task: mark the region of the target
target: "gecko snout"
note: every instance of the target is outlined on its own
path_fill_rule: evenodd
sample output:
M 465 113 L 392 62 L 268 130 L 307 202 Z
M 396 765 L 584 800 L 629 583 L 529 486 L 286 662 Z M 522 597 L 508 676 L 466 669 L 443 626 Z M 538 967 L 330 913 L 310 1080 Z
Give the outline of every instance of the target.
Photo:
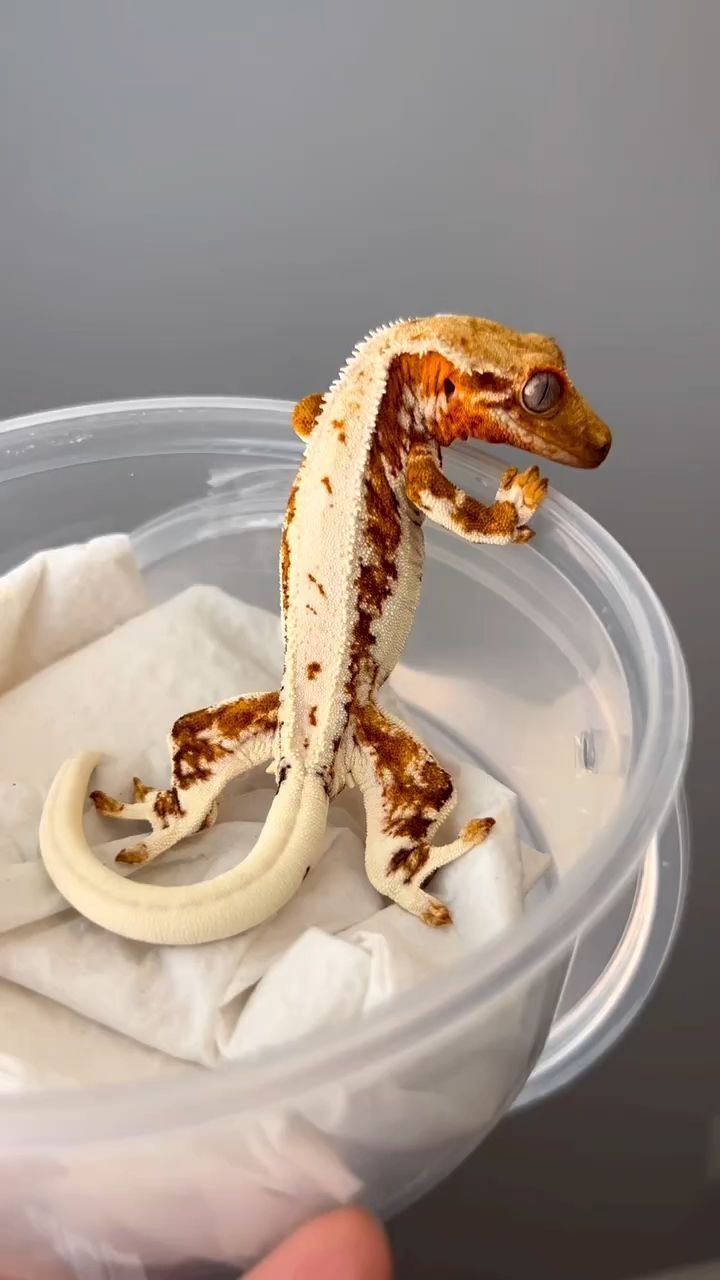
M 599 466 L 607 457 L 612 445 L 612 433 L 606 424 L 593 414 L 581 434 L 575 460 L 576 465 L 586 469 L 593 469 Z
M 608 432 L 608 437 L 594 447 L 595 456 L 596 460 L 594 464 L 596 466 L 600 465 L 606 458 L 610 451 L 612 440 Z

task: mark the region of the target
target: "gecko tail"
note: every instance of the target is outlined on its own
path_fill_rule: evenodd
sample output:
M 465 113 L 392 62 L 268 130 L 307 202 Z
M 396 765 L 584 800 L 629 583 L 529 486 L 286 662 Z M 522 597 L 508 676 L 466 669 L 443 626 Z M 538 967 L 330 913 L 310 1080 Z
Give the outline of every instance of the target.
M 39 829 L 40 851 L 48 876 L 67 902 L 90 921 L 114 933 L 141 942 L 165 945 L 194 945 L 231 937 L 263 922 L 283 907 L 297 892 L 309 868 L 317 862 L 322 850 L 330 801 L 320 777 L 292 769 L 276 795 L 255 846 L 239 865 L 211 880 L 183 886 L 161 886 L 138 883 L 121 876 L 100 862 L 87 840 L 83 826 L 83 812 L 89 781 L 100 757 L 85 752 L 66 761 L 58 771 L 45 802 Z

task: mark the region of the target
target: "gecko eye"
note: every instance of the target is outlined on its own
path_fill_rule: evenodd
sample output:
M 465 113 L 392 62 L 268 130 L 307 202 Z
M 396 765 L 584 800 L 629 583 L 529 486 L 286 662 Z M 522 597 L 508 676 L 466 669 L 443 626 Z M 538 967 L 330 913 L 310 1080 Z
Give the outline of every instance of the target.
M 522 404 L 528 411 L 538 414 L 547 412 L 558 404 L 563 392 L 563 385 L 559 377 L 551 371 L 541 371 L 532 375 L 524 385 L 521 395 Z
M 455 391 L 455 385 L 450 378 L 446 378 L 444 382 L 444 392 L 446 400 L 450 400 Z

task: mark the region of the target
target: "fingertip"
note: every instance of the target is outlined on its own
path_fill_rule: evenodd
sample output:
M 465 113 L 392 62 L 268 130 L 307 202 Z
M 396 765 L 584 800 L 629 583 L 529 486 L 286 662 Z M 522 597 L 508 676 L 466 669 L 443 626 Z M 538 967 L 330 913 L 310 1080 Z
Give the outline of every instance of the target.
M 379 1222 L 364 1210 L 353 1207 L 333 1211 L 302 1226 L 248 1276 L 246 1280 L 392 1280 L 392 1259 L 387 1235 Z
M 354 1207 L 341 1210 L 330 1216 L 335 1218 L 335 1229 L 338 1233 L 337 1241 L 344 1244 L 345 1249 L 353 1252 L 359 1264 L 357 1272 L 357 1280 L 390 1280 L 393 1271 L 391 1250 L 387 1234 L 381 1223 L 372 1215 L 362 1208 Z M 352 1280 L 356 1280 L 355 1273 L 349 1272 Z

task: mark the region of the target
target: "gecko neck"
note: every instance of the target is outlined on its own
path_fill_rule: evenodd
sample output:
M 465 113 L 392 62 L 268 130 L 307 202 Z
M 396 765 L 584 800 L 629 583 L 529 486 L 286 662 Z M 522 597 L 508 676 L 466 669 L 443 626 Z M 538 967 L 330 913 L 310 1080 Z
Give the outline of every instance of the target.
M 439 355 L 421 358 L 418 354 L 404 353 L 392 359 L 388 372 L 386 388 L 377 413 L 377 433 L 385 437 L 396 437 L 405 457 L 412 444 L 422 441 L 439 443 L 439 424 L 441 412 L 448 405 L 444 387 L 451 370 L 449 363 Z

